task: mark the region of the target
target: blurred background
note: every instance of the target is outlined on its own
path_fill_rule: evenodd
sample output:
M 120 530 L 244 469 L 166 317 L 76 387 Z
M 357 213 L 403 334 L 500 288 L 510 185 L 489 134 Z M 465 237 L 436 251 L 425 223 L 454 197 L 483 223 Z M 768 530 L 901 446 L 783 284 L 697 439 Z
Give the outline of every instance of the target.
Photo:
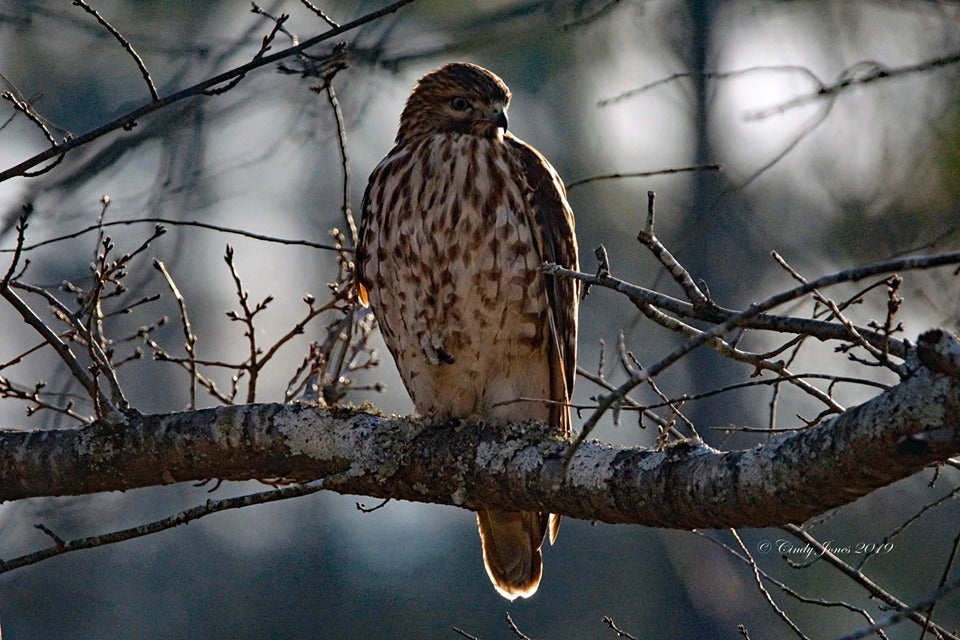
M 332 80 L 343 114 L 348 151 L 350 205 L 358 211 L 366 176 L 391 146 L 405 97 L 420 74 L 453 59 L 479 63 L 498 73 L 513 90 L 510 129 L 544 153 L 568 184 L 595 175 L 721 162 L 724 170 L 589 182 L 571 188 L 584 271 L 595 271 L 594 248 L 605 245 L 615 276 L 680 297 L 681 293 L 635 239 L 645 217 L 648 189 L 657 192 L 657 235 L 721 305 L 737 309 L 794 285 L 769 254 L 774 249 L 807 278 L 905 254 L 957 250 L 960 233 L 960 2 L 557 1 L 487 2 L 420 1 L 316 47 L 319 56 L 344 41 L 347 67 Z M 741 550 L 730 531 L 683 532 L 565 520 L 557 545 L 546 550 L 544 581 L 534 599 L 508 603 L 492 590 L 482 567 L 474 515 L 457 508 L 393 502 L 369 514 L 355 508 L 358 498 L 324 494 L 224 513 L 155 536 L 70 554 L 0 576 L 0 623 L 6 638 L 455 638 L 454 626 L 480 639 L 511 638 L 506 612 L 530 638 L 614 638 L 604 615 L 638 638 L 742 638 L 737 625 L 746 625 L 753 639 L 795 636 L 757 589 L 752 568 L 716 542 Z M 106 221 L 151 218 L 209 223 L 275 237 L 329 243 L 331 228 L 344 229 L 342 164 L 335 116 L 315 81 L 270 66 L 255 70 L 223 95 L 186 99 L 73 152 L 47 174 L 0 182 L 0 250 L 15 246 L 14 223 L 27 203 L 32 207 L 28 245 L 95 225 L 107 194 Z M 258 339 L 270 345 L 303 316 L 308 291 L 325 303 L 338 270 L 335 252 L 173 225 L 129 269 L 130 299 L 160 292 L 161 298 L 109 323 L 118 337 L 179 311 L 150 258 L 163 260 L 187 300 L 201 358 L 237 362 L 248 354 L 242 328 L 224 315 L 239 304 L 223 256 L 228 242 L 251 299 L 275 298 L 258 319 Z M 63 0 L 1 0 L 0 5 L 0 84 L 40 113 L 57 136 L 83 134 L 149 101 L 147 87 L 132 59 L 91 15 Z M 910 603 L 934 593 L 944 573 L 960 527 L 959 472 L 947 465 L 883 489 L 808 525 L 821 540 L 845 547 L 881 542 L 907 520 L 889 552 L 870 560 L 863 570 L 892 594 Z M 161 98 L 251 60 L 274 23 L 238 0 L 94 0 L 90 5 L 127 37 L 148 66 Z M 264 489 L 257 482 L 208 487 L 176 486 L 78 498 L 29 500 L 0 506 L 0 559 L 18 556 L 50 544 L 37 522 L 67 539 L 133 526 L 215 499 Z M 679 343 L 612 292 L 594 289 L 581 307 L 580 365 L 615 382 L 623 379 L 616 350 L 619 340 L 644 364 L 651 364 Z M 685 404 L 684 412 L 716 447 L 749 447 L 758 439 L 722 430 L 730 425 L 798 427 L 821 409 L 800 393 L 754 387 Z M 864 590 L 821 561 L 799 570 L 763 546 L 791 536 L 772 528 L 739 532 L 763 569 L 806 597 L 861 606 L 877 619 L 886 615 Z M 960 331 L 960 283 L 950 270 L 904 273 L 903 338 L 935 326 Z M 184 410 L 190 384 L 181 368 L 146 357 L 123 366 L 121 380 L 133 404 L 145 413 Z M 752 369 L 701 349 L 657 379 L 670 397 L 705 392 L 750 379 Z M 44 286 L 88 280 L 96 233 L 32 249 L 26 280 Z M 768 584 L 778 604 L 810 638 L 839 637 L 868 623 L 847 608 L 809 605 Z M 0 103 L 0 171 L 45 149 L 41 131 L 5 102 Z M 383 392 L 355 391 L 345 399 L 405 415 L 413 408 L 377 335 L 381 366 L 360 373 L 356 385 L 384 384 Z M 852 362 L 828 345 L 808 345 L 791 369 L 896 383 L 892 374 Z M 287 382 L 324 324 L 289 344 L 263 374 L 257 401 L 282 401 Z M 42 379 L 53 394 L 76 393 L 60 361 L 38 352 L 0 374 L 29 388 Z M 11 309 L 0 308 L 0 363 L 6 363 L 40 341 Z M 262 2 L 269 15 L 289 14 L 285 28 L 303 40 L 329 28 L 300 1 Z M 626 412 L 618 424 L 604 422 L 595 437 L 620 444 L 653 445 L 657 429 Z M 49 411 L 26 417 L 24 402 L 1 400 L 0 427 L 39 429 L 72 424 Z M 331 1 L 314 3 L 342 24 L 384 3 Z M 131 251 L 149 237 L 152 223 L 109 228 L 120 251 Z M 860 325 L 886 317 L 886 297 L 880 290 L 849 313 Z M 837 401 L 849 407 L 878 393 L 872 386 L 841 384 L 831 388 Z M 940 603 L 934 617 L 949 629 L 960 625 L 960 599 L 954 594 Z M 183 354 L 181 328 L 173 321 L 153 334 L 173 353 Z M 576 400 L 587 405 L 600 389 L 581 378 Z M 751 349 L 773 348 L 784 339 L 749 335 Z M 878 71 L 912 66 L 912 72 L 858 84 Z M 841 301 L 864 287 L 861 283 L 827 291 Z M 917 626 L 889 630 L 889 638 L 919 638 Z M 853 86 L 817 97 L 819 90 L 846 80 Z M 290 35 L 280 33 L 271 51 L 290 46 Z M 798 305 L 782 312 L 809 314 L 810 306 Z M 223 389 L 230 376 L 210 373 Z

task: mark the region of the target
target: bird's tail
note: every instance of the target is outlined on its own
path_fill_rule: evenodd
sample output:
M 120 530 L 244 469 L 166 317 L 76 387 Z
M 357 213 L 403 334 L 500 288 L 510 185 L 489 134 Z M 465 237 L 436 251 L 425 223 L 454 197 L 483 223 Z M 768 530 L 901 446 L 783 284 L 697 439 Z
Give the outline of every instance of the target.
M 518 597 L 530 597 L 537 591 L 542 574 L 542 563 L 541 548 L 548 526 L 551 530 L 551 543 L 555 537 L 559 521 L 558 517 L 537 512 L 485 511 L 478 512 L 478 523 L 481 540 L 484 563 L 488 574 L 497 591 L 506 598 L 512 600 Z

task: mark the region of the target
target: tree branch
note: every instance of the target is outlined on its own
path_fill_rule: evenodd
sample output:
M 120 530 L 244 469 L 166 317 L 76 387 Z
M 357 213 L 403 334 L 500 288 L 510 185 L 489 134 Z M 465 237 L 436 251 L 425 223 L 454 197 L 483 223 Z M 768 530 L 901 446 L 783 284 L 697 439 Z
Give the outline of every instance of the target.
M 162 98 L 154 99 L 147 103 L 122 115 L 114 120 L 84 134 L 63 141 L 7 169 L 0 172 L 0 182 L 15 177 L 24 175 L 31 168 L 118 129 L 127 129 L 143 116 L 190 97 L 201 95 L 219 85 L 243 77 L 250 71 L 273 63 L 301 52 L 322 42 L 359 27 L 400 9 L 415 0 L 398 0 L 398 1 L 363 16 L 355 20 L 308 39 L 298 44 L 269 55 L 262 55 L 246 63 Z
M 359 411 L 276 404 L 237 406 L 134 418 L 126 425 L 98 423 L 80 429 L 0 432 L 0 500 L 94 493 L 202 479 L 244 480 L 271 477 L 303 482 L 323 478 L 325 488 L 344 493 L 455 505 L 467 508 L 541 509 L 581 519 L 677 528 L 761 527 L 803 521 L 960 453 L 960 339 L 935 329 L 920 337 L 912 376 L 877 397 L 805 431 L 783 435 L 751 450 L 721 452 L 691 440 L 659 450 L 614 447 L 592 442 L 577 450 L 566 477 L 560 477 L 570 442 L 536 423 L 511 424 L 495 428 L 472 422 L 438 426 L 411 418 L 383 418 Z

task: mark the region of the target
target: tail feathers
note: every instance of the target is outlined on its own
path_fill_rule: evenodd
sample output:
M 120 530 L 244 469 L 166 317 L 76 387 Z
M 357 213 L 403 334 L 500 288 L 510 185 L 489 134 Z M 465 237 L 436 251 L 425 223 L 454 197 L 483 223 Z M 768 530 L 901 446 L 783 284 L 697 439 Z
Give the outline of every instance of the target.
M 537 591 L 542 573 L 542 558 L 540 550 L 548 525 L 548 515 L 534 512 L 479 511 L 478 522 L 486 571 L 498 592 L 507 599 L 512 600 L 518 597 L 530 597 Z M 551 538 L 555 537 L 555 528 L 551 526 Z
M 558 535 L 561 521 L 561 516 L 556 514 L 549 514 L 549 540 L 551 545 L 554 544 Z

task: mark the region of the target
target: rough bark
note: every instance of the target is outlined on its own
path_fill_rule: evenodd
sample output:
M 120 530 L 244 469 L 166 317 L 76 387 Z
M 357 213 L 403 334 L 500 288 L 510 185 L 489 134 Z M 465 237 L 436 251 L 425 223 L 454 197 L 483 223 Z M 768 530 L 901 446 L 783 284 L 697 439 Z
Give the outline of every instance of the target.
M 383 418 L 363 411 L 274 404 L 235 406 L 172 414 L 131 417 L 126 424 L 96 424 L 80 429 L 0 432 L 0 501 L 40 496 L 75 495 L 213 478 L 236 480 L 279 478 L 302 482 L 323 478 L 324 486 L 336 492 L 456 505 L 467 508 L 540 509 L 582 519 L 678 528 L 758 527 L 800 522 L 960 453 L 960 342 L 943 331 L 932 331 L 920 337 L 912 375 L 879 396 L 813 428 L 782 436 L 749 450 L 721 452 L 695 442 L 678 443 L 659 451 L 586 443 L 576 452 L 566 477 L 560 477 L 569 443 L 535 423 L 492 426 L 470 422 L 436 426 L 414 418 Z

